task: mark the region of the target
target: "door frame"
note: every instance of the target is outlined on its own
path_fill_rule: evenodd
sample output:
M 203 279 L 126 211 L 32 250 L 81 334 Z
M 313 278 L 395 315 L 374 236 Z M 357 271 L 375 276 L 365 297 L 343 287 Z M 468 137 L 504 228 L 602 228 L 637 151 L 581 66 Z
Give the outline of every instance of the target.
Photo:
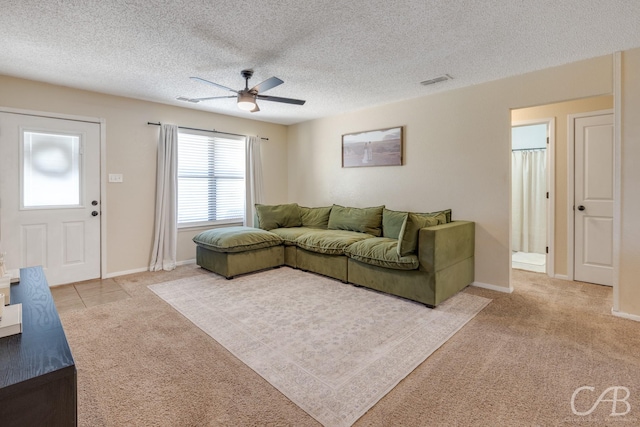
M 554 192 L 555 186 L 555 116 L 548 118 L 534 119 L 515 121 L 511 121 L 511 128 L 515 127 L 540 124 L 546 124 L 548 141 L 546 151 L 547 163 L 546 184 L 549 195 L 547 199 L 546 214 L 546 235 L 548 251 L 546 255 L 546 274 L 550 277 L 555 277 L 555 266 L 554 262 L 555 244 L 554 240 L 555 232 L 555 196 Z M 509 235 L 509 241 L 510 255 L 512 252 L 512 240 L 511 236 L 512 230 L 512 208 L 511 204 L 512 197 L 510 194 L 510 211 L 509 222 L 510 226 Z M 512 182 L 513 174 L 510 162 L 510 182 Z M 510 151 L 512 150 L 513 144 L 510 132 Z
M 591 112 L 577 113 L 567 115 L 567 279 L 573 281 L 575 274 L 575 204 L 575 119 L 613 114 L 614 134 L 616 130 L 616 116 L 613 109 L 606 109 Z M 615 248 L 616 236 L 615 225 L 619 220 L 619 210 L 617 213 L 616 194 L 614 188 L 614 210 L 613 214 L 614 228 L 614 246 Z M 614 288 L 617 267 L 614 260 Z M 618 150 L 614 142 L 614 159 L 616 158 Z M 614 182 L 617 182 L 616 172 L 614 170 Z
M 48 118 L 84 122 L 99 124 L 100 129 L 99 134 L 100 144 L 99 153 L 100 173 L 99 171 L 100 188 L 100 259 L 100 277 L 104 280 L 107 269 L 107 247 L 106 243 L 107 229 L 107 204 L 106 179 L 106 120 L 102 118 L 47 112 L 32 110 L 19 109 L 0 106 L 0 112 Z

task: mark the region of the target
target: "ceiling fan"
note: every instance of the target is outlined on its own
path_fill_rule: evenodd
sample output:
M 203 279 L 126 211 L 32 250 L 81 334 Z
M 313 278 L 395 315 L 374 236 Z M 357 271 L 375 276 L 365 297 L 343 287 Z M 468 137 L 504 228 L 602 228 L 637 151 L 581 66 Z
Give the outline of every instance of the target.
M 231 98 L 237 97 L 237 104 L 240 109 L 252 112 L 256 112 L 260 111 L 256 101 L 258 99 L 268 101 L 299 105 L 303 105 L 307 101 L 295 99 L 263 95 L 261 94 L 285 82 L 277 77 L 272 77 L 251 88 L 248 87 L 248 82 L 253 74 L 253 70 L 249 69 L 241 70 L 241 74 L 245 81 L 245 88 L 240 90 L 235 90 L 219 84 L 197 77 L 189 77 L 193 80 L 215 86 L 222 89 L 236 93 L 237 95 L 211 97 L 199 98 L 195 98 L 177 97 L 178 100 L 195 103 L 216 99 Z

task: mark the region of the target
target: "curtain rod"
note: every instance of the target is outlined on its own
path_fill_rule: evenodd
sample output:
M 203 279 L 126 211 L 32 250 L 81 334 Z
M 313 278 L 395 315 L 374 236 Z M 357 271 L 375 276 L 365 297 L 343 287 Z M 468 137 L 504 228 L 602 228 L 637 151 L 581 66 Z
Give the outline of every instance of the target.
M 527 151 L 542 150 L 546 150 L 546 147 L 541 147 L 539 148 L 532 148 L 516 149 L 512 149 L 512 151 Z
M 195 130 L 198 131 L 211 132 L 224 134 L 243 137 L 247 137 L 244 135 L 234 133 L 224 132 L 213 129 L 212 130 L 206 129 L 193 128 L 189 127 L 178 126 L 179 129 Z M 162 124 L 159 122 L 157 123 L 151 122 L 146 123 L 149 125 L 159 126 Z M 268 140 L 270 139 L 262 137 L 261 136 L 261 140 L 269 141 Z

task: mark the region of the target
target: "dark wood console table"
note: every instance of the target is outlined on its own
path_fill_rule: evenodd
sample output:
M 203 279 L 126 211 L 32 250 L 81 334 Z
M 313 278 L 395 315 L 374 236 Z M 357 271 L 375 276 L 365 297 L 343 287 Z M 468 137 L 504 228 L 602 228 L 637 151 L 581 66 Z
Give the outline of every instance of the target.
M 20 270 L 20 282 L 11 285 L 11 304 L 22 303 L 22 334 L 0 338 L 0 425 L 4 427 L 13 426 L 77 426 L 77 380 L 75 364 L 47 282 L 41 267 L 29 267 Z

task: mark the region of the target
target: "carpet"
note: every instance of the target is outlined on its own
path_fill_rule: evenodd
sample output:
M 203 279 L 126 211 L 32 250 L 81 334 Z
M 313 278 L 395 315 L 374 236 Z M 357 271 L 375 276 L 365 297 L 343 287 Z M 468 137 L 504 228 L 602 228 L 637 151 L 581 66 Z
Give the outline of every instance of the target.
M 148 286 L 151 290 L 209 335 L 324 426 L 347 426 L 352 424 L 487 305 L 492 300 L 461 292 L 434 309 L 409 301 L 362 288 L 357 288 L 328 278 L 285 267 L 239 277 L 230 281 L 213 274 L 180 279 Z

